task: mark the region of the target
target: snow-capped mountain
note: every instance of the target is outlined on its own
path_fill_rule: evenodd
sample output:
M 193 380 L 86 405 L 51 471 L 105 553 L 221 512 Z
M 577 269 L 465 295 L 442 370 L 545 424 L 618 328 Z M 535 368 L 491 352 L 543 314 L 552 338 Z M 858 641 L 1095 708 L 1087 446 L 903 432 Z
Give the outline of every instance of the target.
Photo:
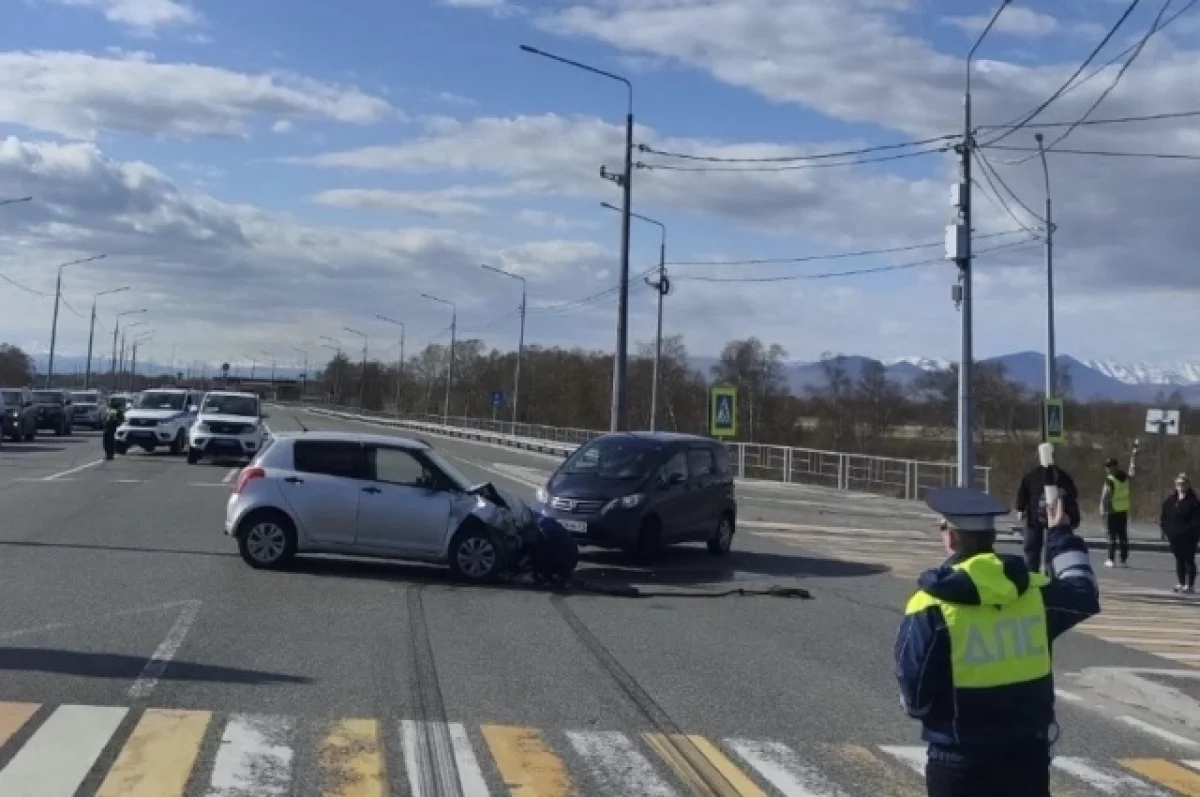
M 1123 383 L 1131 385 L 1165 385 L 1184 386 L 1200 384 L 1200 363 L 1190 363 L 1186 362 L 1166 363 L 1136 362 L 1128 363 L 1094 360 L 1088 360 L 1084 365 Z
M 881 361 L 884 366 L 889 367 L 900 365 L 911 365 L 923 371 L 932 371 L 945 370 L 949 368 L 951 364 L 950 360 L 917 356 L 905 356 L 889 359 L 885 359 Z

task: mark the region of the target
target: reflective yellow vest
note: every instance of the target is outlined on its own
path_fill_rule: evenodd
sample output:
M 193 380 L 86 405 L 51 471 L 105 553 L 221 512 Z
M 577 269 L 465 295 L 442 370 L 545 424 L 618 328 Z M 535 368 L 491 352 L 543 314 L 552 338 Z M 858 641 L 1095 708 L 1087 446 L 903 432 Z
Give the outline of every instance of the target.
M 968 605 L 946 602 L 922 591 L 913 596 L 906 607 L 906 614 L 914 614 L 932 606 L 940 609 L 950 637 L 953 687 L 957 690 L 1002 687 L 1047 678 L 1053 672 L 1045 610 L 1041 590 L 1050 580 L 1044 575 L 1031 573 L 1028 589 L 1019 597 L 1015 586 L 1004 574 L 1002 560 L 994 554 L 982 554 L 953 565 L 954 570 L 965 572 L 975 585 L 981 597 L 980 605 Z
M 1126 513 L 1130 510 L 1131 505 L 1130 486 L 1128 479 L 1121 481 L 1114 476 L 1110 475 L 1106 477 L 1111 489 L 1111 493 L 1110 497 L 1111 505 L 1111 511 L 1115 512 Z

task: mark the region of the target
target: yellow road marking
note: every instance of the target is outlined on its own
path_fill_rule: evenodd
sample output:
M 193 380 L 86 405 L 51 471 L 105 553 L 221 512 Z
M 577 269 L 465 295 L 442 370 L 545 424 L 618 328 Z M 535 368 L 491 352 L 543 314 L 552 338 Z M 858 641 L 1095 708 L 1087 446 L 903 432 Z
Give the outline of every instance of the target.
M 378 721 L 365 719 L 348 719 L 336 724 L 321 744 L 320 757 L 324 788 L 321 793 L 323 797 L 385 797 L 387 791 L 384 758 L 379 742 Z
M 738 767 L 704 737 L 696 735 L 646 733 L 644 737 L 649 745 L 695 797 L 768 797 Z
M 38 710 L 40 704 L 8 702 L 0 702 L 0 746 L 4 745 Z
M 850 769 L 865 775 L 872 788 L 871 794 L 875 797 L 925 797 L 926 792 L 923 786 L 919 790 L 909 784 L 919 779 L 910 769 L 887 763 L 864 746 L 850 744 L 841 744 L 832 746 L 834 754 L 848 764 Z
M 1200 775 L 1173 762 L 1161 759 L 1121 759 L 1120 763 L 1127 768 L 1148 779 L 1172 789 L 1181 794 L 1191 797 L 1200 797 Z
M 500 773 L 510 792 L 511 797 L 573 797 L 578 794 L 567 773 L 565 764 L 547 745 L 537 729 L 528 727 L 483 725 L 481 731 Z
M 95 797 L 182 797 L 211 717 L 210 712 L 157 709 L 147 709 L 134 729 Z

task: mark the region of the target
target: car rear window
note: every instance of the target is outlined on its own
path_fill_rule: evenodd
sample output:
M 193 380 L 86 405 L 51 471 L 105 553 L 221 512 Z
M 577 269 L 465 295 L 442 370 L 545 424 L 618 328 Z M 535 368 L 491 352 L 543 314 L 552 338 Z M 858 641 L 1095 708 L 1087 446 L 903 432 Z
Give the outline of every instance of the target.
M 349 478 L 364 478 L 366 471 L 366 459 L 364 447 L 356 443 L 329 441 L 297 441 L 294 445 L 294 466 L 297 471 Z

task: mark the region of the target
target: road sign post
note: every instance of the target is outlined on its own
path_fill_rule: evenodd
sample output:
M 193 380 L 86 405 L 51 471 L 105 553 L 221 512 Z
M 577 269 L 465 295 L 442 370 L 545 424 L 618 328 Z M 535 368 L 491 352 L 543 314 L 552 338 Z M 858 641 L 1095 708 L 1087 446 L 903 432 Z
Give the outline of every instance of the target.
M 737 388 L 732 386 L 715 386 L 710 389 L 708 414 L 709 418 L 709 432 L 711 436 L 719 438 L 731 438 L 736 436 L 737 430 Z
M 1181 433 L 1180 410 L 1160 409 L 1147 409 L 1145 428 L 1146 433 L 1155 435 L 1157 447 L 1156 454 L 1156 461 L 1157 479 L 1160 485 L 1159 494 L 1164 495 L 1167 489 L 1164 468 L 1165 436 L 1177 436 Z
M 1047 398 L 1043 404 L 1043 430 L 1045 442 L 1056 444 L 1062 443 L 1065 438 L 1065 411 L 1063 399 Z
M 499 410 L 504 406 L 504 395 L 502 390 L 492 390 L 490 397 L 490 403 L 492 410 L 492 420 L 497 422 Z

